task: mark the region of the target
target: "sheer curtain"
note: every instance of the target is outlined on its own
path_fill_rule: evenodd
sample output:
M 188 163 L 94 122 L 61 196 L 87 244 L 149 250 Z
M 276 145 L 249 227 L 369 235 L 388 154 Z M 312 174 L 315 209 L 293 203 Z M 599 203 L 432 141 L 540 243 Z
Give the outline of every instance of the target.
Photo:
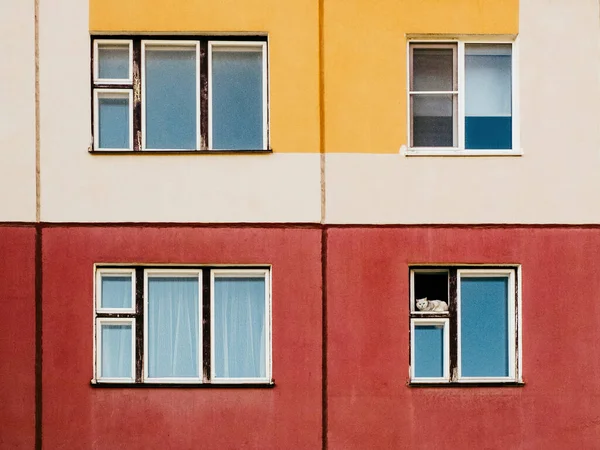
M 148 280 L 148 328 L 147 332 L 148 352 L 148 374 L 150 378 L 189 377 L 199 377 L 198 351 L 199 341 L 199 284 L 197 277 L 183 277 L 151 276 Z
M 264 378 L 266 374 L 266 356 L 265 347 L 266 343 L 265 304 L 265 278 L 220 276 L 215 278 L 214 289 L 214 370 L 216 378 Z
M 103 378 L 132 378 L 132 341 L 133 337 L 132 324 L 125 324 L 121 323 L 115 324 L 105 322 L 101 324 L 101 343 L 102 347 L 101 362 L 101 372 L 100 376 Z

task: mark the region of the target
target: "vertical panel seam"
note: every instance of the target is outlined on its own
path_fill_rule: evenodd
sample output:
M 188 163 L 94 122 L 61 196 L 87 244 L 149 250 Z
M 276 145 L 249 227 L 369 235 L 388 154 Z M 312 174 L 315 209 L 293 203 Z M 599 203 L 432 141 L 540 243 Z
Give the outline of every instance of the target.
M 326 176 L 325 129 L 324 81 L 324 31 L 323 27 L 324 23 L 324 0 L 318 0 L 318 4 L 319 60 L 319 141 L 320 163 L 320 204 L 321 210 L 320 212 L 321 224 L 324 224 L 326 219 Z
M 328 446 L 328 369 L 327 365 L 328 357 L 328 337 L 327 314 L 327 244 L 328 232 L 327 227 L 323 226 L 321 230 L 321 268 L 322 310 L 322 397 L 322 449 L 327 450 Z
M 34 109 L 35 121 L 35 194 L 36 198 L 35 209 L 35 218 L 36 222 L 40 222 L 41 214 L 41 204 L 40 200 L 41 196 L 40 169 L 40 83 L 39 44 L 39 0 L 34 0 L 34 59 L 35 63 L 34 86 L 35 93 L 34 98 L 35 105 Z

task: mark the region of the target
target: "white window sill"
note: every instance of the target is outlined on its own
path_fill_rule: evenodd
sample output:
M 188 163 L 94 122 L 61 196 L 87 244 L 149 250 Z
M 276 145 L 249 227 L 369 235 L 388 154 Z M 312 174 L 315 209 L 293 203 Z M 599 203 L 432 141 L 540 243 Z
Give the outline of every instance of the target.
M 523 149 L 515 150 L 474 150 L 439 148 L 429 148 L 409 149 L 405 146 L 400 147 L 400 153 L 404 156 L 442 156 L 446 157 L 451 156 L 475 156 L 479 157 L 486 156 L 523 156 Z

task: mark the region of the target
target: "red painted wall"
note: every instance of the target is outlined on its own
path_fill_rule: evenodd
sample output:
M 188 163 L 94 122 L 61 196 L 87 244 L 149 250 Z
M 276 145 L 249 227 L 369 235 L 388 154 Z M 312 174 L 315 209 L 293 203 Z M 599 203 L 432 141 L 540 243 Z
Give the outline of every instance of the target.
M 0 227 L 0 316 L 1 320 L 0 331 L 0 449 L 33 449 L 35 442 L 35 229 L 31 227 Z
M 301 228 L 279 229 L 274 228 L 112 227 L 53 227 L 43 230 L 43 292 L 44 310 L 43 333 L 43 436 L 45 448 L 152 449 L 178 449 L 212 447 L 217 449 L 258 448 L 316 449 L 321 447 L 321 362 L 322 356 L 321 261 L 320 230 Z M 174 388 L 91 388 L 93 344 L 93 263 L 123 263 L 272 264 L 273 371 L 276 387 L 272 389 Z
M 330 449 L 473 449 L 477 448 L 496 449 L 591 449 L 600 447 L 600 229 L 552 228 L 485 228 L 402 227 L 398 228 L 335 228 L 327 232 L 328 364 L 328 436 Z M 522 265 L 523 372 L 526 387 L 478 388 L 407 388 L 409 357 L 409 265 L 418 263 L 516 263 Z

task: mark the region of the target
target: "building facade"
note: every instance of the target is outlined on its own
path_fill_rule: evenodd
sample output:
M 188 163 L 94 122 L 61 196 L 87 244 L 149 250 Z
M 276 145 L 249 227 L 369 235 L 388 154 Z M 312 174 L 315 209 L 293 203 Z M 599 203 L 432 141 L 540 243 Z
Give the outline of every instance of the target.
M 275 1 L 123 0 L 35 0 L 0 4 L 0 30 L 5 56 L 0 77 L 0 272 L 0 448 L 416 448 L 596 448 L 600 440 L 600 264 L 600 210 L 594 196 L 599 191 L 600 119 L 600 9 L 596 1 L 536 0 Z

